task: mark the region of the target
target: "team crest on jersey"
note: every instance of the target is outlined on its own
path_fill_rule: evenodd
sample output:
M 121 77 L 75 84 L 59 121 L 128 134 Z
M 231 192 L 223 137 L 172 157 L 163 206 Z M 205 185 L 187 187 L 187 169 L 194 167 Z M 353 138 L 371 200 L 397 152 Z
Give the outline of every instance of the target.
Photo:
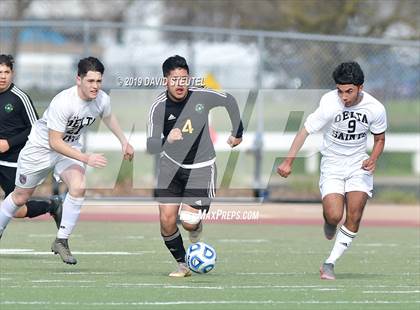
M 22 174 L 19 175 L 19 180 L 21 184 L 25 184 L 27 180 L 27 176 Z
M 200 103 L 198 103 L 195 107 L 196 112 L 201 113 L 204 111 L 204 105 Z
M 5 105 L 4 109 L 6 113 L 9 113 L 13 111 L 14 109 L 13 105 L 10 103 L 9 103 Z

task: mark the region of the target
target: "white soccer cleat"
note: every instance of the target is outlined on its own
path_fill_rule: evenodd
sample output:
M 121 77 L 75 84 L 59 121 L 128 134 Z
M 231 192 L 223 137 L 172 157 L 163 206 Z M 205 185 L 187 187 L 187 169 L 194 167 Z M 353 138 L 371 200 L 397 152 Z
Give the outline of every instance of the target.
M 184 277 L 188 277 L 192 275 L 191 271 L 189 269 L 185 263 L 179 263 L 178 265 L 178 269 L 175 271 L 170 273 L 169 276 L 172 277 L 180 278 Z

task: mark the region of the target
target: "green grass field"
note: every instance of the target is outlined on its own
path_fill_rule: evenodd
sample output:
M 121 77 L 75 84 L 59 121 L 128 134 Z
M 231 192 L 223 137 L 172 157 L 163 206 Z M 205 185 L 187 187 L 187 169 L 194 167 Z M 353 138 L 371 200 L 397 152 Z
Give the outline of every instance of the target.
M 328 282 L 319 280 L 319 265 L 329 252 L 332 242 L 324 240 L 320 226 L 301 226 L 222 224 L 210 224 L 205 227 L 205 241 L 214 246 L 218 254 L 218 262 L 215 270 L 206 275 L 196 275 L 183 279 L 171 279 L 167 275 L 175 266 L 159 235 L 158 223 L 128 223 L 80 222 L 70 242 L 73 252 L 80 262 L 75 266 L 69 266 L 62 263 L 58 256 L 53 256 L 49 251 L 49 246 L 55 235 L 54 223 L 41 221 L 14 221 L 8 228 L 0 244 L 0 309 L 219 309 L 419 309 L 420 303 L 420 237 L 418 228 L 386 227 L 362 227 L 358 238 L 336 267 L 337 281 Z

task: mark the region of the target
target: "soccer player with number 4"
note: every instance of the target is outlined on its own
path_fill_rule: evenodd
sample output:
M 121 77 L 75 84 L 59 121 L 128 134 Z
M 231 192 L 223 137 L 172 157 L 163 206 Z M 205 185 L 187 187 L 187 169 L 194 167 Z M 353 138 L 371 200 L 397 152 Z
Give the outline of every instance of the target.
M 306 120 L 302 129 L 297 133 L 286 158 L 277 168 L 277 172 L 283 177 L 287 178 L 292 171 L 292 164 L 308 135 L 324 129 L 319 185 L 322 197 L 325 237 L 329 240 L 334 238 L 338 225 L 342 219 L 345 205 L 346 211 L 345 221 L 338 231 L 332 251 L 320 268 L 321 279 L 335 280 L 334 267 L 337 261 L 350 246 L 358 231 L 364 208 L 368 198 L 372 197 L 373 185 L 373 174 L 376 167 L 376 163 L 384 148 L 387 125 L 387 120 L 385 108 L 378 100 L 363 90 L 364 74 L 358 63 L 354 62 L 347 62 L 339 65 L 333 72 L 333 78 L 336 84 L 336 89 L 327 93 L 321 98 L 319 106 Z M 370 157 L 366 152 L 367 135 L 370 130 L 374 137 L 374 144 Z
M 215 151 L 210 137 L 208 119 L 210 109 L 220 106 L 225 107 L 228 112 L 232 126 L 232 132 L 227 142 L 232 148 L 240 144 L 242 140 L 243 128 L 237 103 L 233 95 L 203 88 L 189 87 L 189 68 L 186 61 L 183 57 L 177 55 L 166 59 L 162 66 L 163 74 L 167 79 L 167 90 L 158 96 L 151 108 L 149 116 L 147 146 L 147 150 L 154 155 L 160 153 L 158 183 L 156 194 L 159 205 L 161 235 L 167 248 L 178 263 L 178 269 L 170 274 L 171 277 L 186 277 L 191 275 L 185 261 L 186 254 L 181 235 L 176 223 L 178 212 L 183 227 L 188 231 L 191 243 L 199 242 L 202 230 L 202 216 L 209 210 L 211 202 L 215 195 L 216 180 Z

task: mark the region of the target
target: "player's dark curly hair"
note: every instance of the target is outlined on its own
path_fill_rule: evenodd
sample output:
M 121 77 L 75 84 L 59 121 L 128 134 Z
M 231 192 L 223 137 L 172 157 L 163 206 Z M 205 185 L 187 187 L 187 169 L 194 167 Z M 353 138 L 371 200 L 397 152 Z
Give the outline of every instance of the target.
M 358 86 L 362 85 L 364 82 L 364 74 L 360 66 L 357 62 L 345 62 L 337 66 L 332 75 L 333 78 L 336 84 L 352 84 Z
M 94 57 L 88 57 L 80 60 L 78 64 L 78 76 L 82 78 L 86 75 L 88 71 L 100 72 L 102 75 L 104 72 L 104 66 L 99 59 L 98 59 Z
M 12 71 L 13 69 L 14 59 L 12 55 L 8 55 L 2 54 L 0 56 L 0 63 L 1 65 L 5 65 L 11 69 Z
M 171 73 L 169 72 L 175 69 L 180 68 L 185 69 L 189 74 L 189 68 L 185 58 L 178 55 L 177 55 L 169 57 L 165 60 L 162 66 L 163 76 L 166 77 Z

